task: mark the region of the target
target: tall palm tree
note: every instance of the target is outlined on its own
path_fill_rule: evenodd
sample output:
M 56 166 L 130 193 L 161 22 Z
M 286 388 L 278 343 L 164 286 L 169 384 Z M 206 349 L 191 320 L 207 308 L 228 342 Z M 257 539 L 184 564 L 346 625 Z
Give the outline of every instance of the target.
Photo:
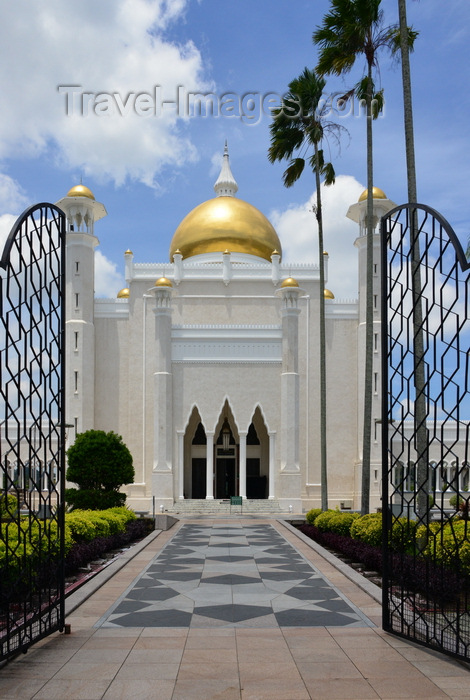
M 319 264 L 320 272 L 320 422 L 321 444 L 321 506 L 323 510 L 328 509 L 326 411 L 326 360 L 324 278 L 324 259 L 323 224 L 321 190 L 321 178 L 324 177 L 324 184 L 331 185 L 335 180 L 335 172 L 331 163 L 326 163 L 320 145 L 326 132 L 338 139 L 342 126 L 325 121 L 320 104 L 326 80 L 317 76 L 314 71 L 305 68 L 302 74 L 289 84 L 289 92 L 284 96 L 282 105 L 273 112 L 273 120 L 270 127 L 271 143 L 268 153 L 269 162 L 291 160 L 282 177 L 285 187 L 291 187 L 302 175 L 306 162 L 305 157 L 310 149 L 314 150 L 307 162 L 315 174 L 316 188 L 316 204 L 314 211 L 318 225 Z
M 385 27 L 383 21 L 383 13 L 380 7 L 381 0 L 331 0 L 331 10 L 323 19 L 323 23 L 313 34 L 313 42 L 320 47 L 317 71 L 320 75 L 332 74 L 343 75 L 350 71 L 359 57 L 365 57 L 368 72 L 359 85 L 359 93 L 365 95 L 367 132 L 367 199 L 366 224 L 367 235 L 366 252 L 366 335 L 365 362 L 363 446 L 362 475 L 361 514 L 369 513 L 371 436 L 372 428 L 373 347 L 373 236 L 374 232 L 373 213 L 373 142 L 372 121 L 374 117 L 373 103 L 374 89 L 373 74 L 378 65 L 378 54 L 383 47 L 391 47 L 394 26 Z
M 413 378 L 415 393 L 414 409 L 416 440 L 416 481 L 418 490 L 416 507 L 420 519 L 424 520 L 429 509 L 428 493 L 428 431 L 426 425 L 427 413 L 425 369 L 425 356 L 423 332 L 422 290 L 420 261 L 421 257 L 418 230 L 417 212 L 413 211 L 410 216 L 411 234 L 411 253 L 413 312 L 413 353 L 414 367 Z M 407 23 L 406 0 L 398 0 L 399 26 L 394 38 L 393 53 L 399 52 L 401 60 L 406 160 L 408 203 L 417 203 L 417 191 L 411 77 L 410 61 L 409 56 L 418 33 L 410 28 Z

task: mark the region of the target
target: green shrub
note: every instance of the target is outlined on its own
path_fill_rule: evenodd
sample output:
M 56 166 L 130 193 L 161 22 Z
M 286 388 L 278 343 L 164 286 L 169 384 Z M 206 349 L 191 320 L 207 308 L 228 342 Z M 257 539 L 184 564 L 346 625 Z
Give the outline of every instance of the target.
M 450 497 L 449 502 L 450 506 L 458 510 L 460 506 L 464 504 L 466 500 L 462 495 L 454 494 L 454 495 Z
M 393 519 L 390 536 L 390 545 L 393 550 L 398 551 L 403 551 L 410 554 L 414 553 L 417 534 L 417 522 L 404 517 L 403 517 Z
M 18 496 L 10 493 L 0 495 L 0 519 L 11 519 L 15 517 L 17 513 L 19 506 L 19 501 Z
M 382 543 L 382 513 L 374 513 L 372 514 L 367 514 L 356 519 L 352 522 L 350 530 L 351 537 L 355 539 L 374 546 L 380 546 Z
M 321 513 L 315 520 L 315 526 L 322 532 L 331 532 L 336 534 L 348 536 L 350 533 L 351 524 L 359 517 L 359 514 L 346 512 L 342 512 L 335 510 L 329 510 Z
M 124 484 L 132 483 L 134 479 L 134 470 L 132 457 L 121 436 L 111 431 L 107 433 L 100 430 L 89 430 L 77 435 L 74 444 L 67 450 L 68 468 L 66 474 L 66 479 L 78 485 L 78 489 L 72 488 L 66 489 L 65 497 L 67 502 L 76 508 L 82 509 L 101 510 L 124 505 L 127 496 L 117 490 Z
M 136 519 L 135 513 L 125 508 L 115 508 L 101 511 L 91 510 L 74 510 L 70 513 L 66 514 L 65 519 L 66 524 L 69 528 L 74 541 L 90 541 L 96 538 L 124 532 L 129 521 Z
M 424 556 L 432 558 L 437 565 L 441 565 L 447 568 L 454 568 L 458 570 L 465 569 L 470 572 L 470 530 L 466 521 L 454 520 L 443 525 L 440 523 L 431 523 L 426 529 L 426 526 L 420 526 L 417 531 L 417 537 L 423 538 L 427 543 L 422 553 Z
M 65 501 L 75 508 L 82 510 L 107 510 L 111 508 L 120 507 L 124 506 L 126 498 L 126 494 L 118 491 L 102 491 L 90 489 L 83 489 L 67 488 L 65 491 Z
M 307 512 L 305 517 L 306 517 L 307 522 L 312 525 L 314 524 L 317 517 L 323 512 L 321 508 L 313 508 Z

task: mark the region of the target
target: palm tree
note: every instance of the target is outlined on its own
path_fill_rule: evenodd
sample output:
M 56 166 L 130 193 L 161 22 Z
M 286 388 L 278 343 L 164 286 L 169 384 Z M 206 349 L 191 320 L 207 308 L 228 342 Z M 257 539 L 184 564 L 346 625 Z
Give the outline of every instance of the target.
M 391 48 L 394 27 L 385 27 L 383 23 L 383 13 L 380 7 L 381 0 L 331 0 L 331 10 L 323 19 L 323 23 L 313 34 L 313 42 L 320 47 L 317 71 L 320 75 L 331 74 L 344 75 L 352 69 L 358 57 L 365 56 L 367 67 L 367 74 L 359 84 L 358 92 L 365 95 L 367 132 L 367 201 L 366 224 L 367 233 L 366 256 L 366 337 L 365 360 L 363 448 L 362 475 L 361 514 L 369 513 L 371 436 L 372 422 L 373 336 L 373 236 L 374 232 L 373 215 L 373 143 L 372 122 L 374 115 L 373 105 L 374 87 L 373 74 L 378 65 L 378 52 L 385 47 Z
M 423 332 L 422 290 L 420 268 L 421 257 L 416 209 L 410 215 L 411 235 L 411 251 L 413 314 L 413 353 L 414 367 L 413 378 L 415 393 L 414 407 L 417 457 L 416 462 L 417 492 L 417 511 L 420 518 L 424 520 L 429 508 L 428 493 L 428 431 L 426 426 L 427 410 L 425 389 L 426 385 L 425 374 L 425 356 Z M 394 37 L 393 53 L 399 52 L 401 58 L 405 141 L 408 199 L 408 203 L 417 203 L 417 184 L 415 158 L 411 76 L 409 55 L 418 34 L 407 26 L 406 0 L 398 0 L 399 27 Z
M 417 188 L 414 139 L 412 96 L 410 62 L 409 55 L 418 34 L 407 26 L 406 0 L 398 0 L 399 21 L 399 25 L 392 51 L 395 52 L 399 50 L 401 59 L 404 114 L 405 144 L 406 152 L 407 179 L 408 191 L 408 202 L 412 203 L 417 203 Z
M 289 84 L 289 92 L 284 96 L 282 105 L 273 112 L 273 121 L 270 126 L 271 140 L 268 156 L 271 163 L 283 160 L 291 160 L 283 175 L 283 182 L 286 187 L 292 186 L 302 175 L 306 162 L 305 157 L 310 148 L 314 150 L 307 162 L 315 174 L 316 188 L 316 204 L 314 211 L 318 225 L 319 264 L 320 272 L 320 422 L 321 444 L 321 506 L 324 511 L 328 508 L 326 419 L 326 344 L 325 337 L 324 260 L 323 225 L 321 191 L 321 177 L 324 177 L 324 184 L 331 185 L 335 180 L 335 172 L 331 163 L 325 163 L 323 150 L 319 147 L 326 131 L 338 140 L 342 126 L 326 121 L 319 105 L 325 85 L 325 80 L 317 76 L 314 71 L 305 68 L 302 74 Z M 296 152 L 298 157 L 293 157 Z

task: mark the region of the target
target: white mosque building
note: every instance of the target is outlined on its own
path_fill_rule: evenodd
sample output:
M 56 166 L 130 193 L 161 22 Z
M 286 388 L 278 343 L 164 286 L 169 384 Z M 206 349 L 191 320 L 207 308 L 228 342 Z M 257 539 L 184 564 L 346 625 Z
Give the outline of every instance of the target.
M 217 502 L 241 495 L 246 506 L 263 501 L 267 509 L 298 513 L 320 505 L 319 295 L 326 297 L 328 486 L 330 507 L 360 508 L 361 458 L 365 330 L 366 192 L 347 214 L 359 224 L 355 243 L 359 278 L 358 301 L 336 301 L 331 291 L 320 289 L 318 265 L 282 263 L 282 243 L 272 225 L 258 209 L 236 196 L 238 187 L 232 174 L 226 148 L 221 171 L 214 187 L 216 196 L 200 204 L 183 219 L 169 242 L 169 263 L 144 263 L 135 261 L 131 249 L 124 253 L 127 286 L 112 299 L 94 298 L 94 251 L 98 243 L 93 227 L 107 212 L 86 186 L 78 185 L 57 203 L 67 217 L 67 392 L 66 415 L 69 445 L 77 433 L 92 428 L 118 432 L 132 452 L 136 474 L 135 483 L 126 487 L 129 505 L 139 511 L 180 511 L 203 500 Z M 380 506 L 381 453 L 380 442 L 380 304 L 374 311 L 374 380 L 371 476 L 371 509 Z M 374 189 L 374 210 L 377 220 L 394 206 L 381 190 Z M 380 300 L 379 233 L 374 234 L 374 296 Z

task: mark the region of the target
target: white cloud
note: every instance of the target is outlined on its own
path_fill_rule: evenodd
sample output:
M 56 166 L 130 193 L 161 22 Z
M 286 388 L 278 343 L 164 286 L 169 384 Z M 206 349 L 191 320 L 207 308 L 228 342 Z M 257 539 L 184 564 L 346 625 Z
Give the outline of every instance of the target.
M 338 176 L 334 185 L 329 187 L 322 186 L 322 195 L 324 242 L 325 250 L 329 253 L 328 276 L 327 286 L 335 295 L 336 299 L 354 299 L 358 297 L 357 282 L 357 251 L 353 244 L 358 234 L 357 224 L 345 217 L 349 206 L 357 201 L 364 188 L 353 176 Z M 311 262 L 318 263 L 318 237 L 317 222 L 311 208 L 316 202 L 316 193 L 315 191 L 306 203 L 293 205 L 284 211 L 276 210 L 271 213 L 270 219 L 279 235 L 283 248 L 283 262 Z
M 2 85 L 2 119 L 0 123 L 0 158 L 41 155 L 52 144 L 57 162 L 68 167 L 80 169 L 83 174 L 121 183 L 129 178 L 155 186 L 155 177 L 165 165 L 180 165 L 196 157 L 195 149 L 181 131 L 186 126 L 171 105 L 162 108 L 160 116 L 138 116 L 132 109 L 128 116 L 119 116 L 117 106 L 114 115 L 98 116 L 91 108 L 89 116 L 81 116 L 78 103 L 70 116 L 66 116 L 66 94 L 58 91 L 58 86 L 78 85 L 77 90 L 89 93 L 118 93 L 124 103 L 129 96 L 143 92 L 154 94 L 154 85 L 162 85 L 162 99 L 175 100 L 178 85 L 187 91 L 212 89 L 204 81 L 201 55 L 192 42 L 177 45 L 164 35 L 171 24 L 183 17 L 188 0 L 97 0 L 83 0 L 79 4 L 53 0 L 46 3 L 18 0 L 5 5 L 0 30 L 0 41 L 4 55 L 10 58 L 0 63 L 0 81 Z M 128 104 L 134 104 L 134 96 Z
M 0 211 L 4 211 L 6 210 L 19 212 L 27 206 L 27 199 L 26 195 L 19 184 L 13 179 L 6 174 L 0 173 Z
M 17 215 L 5 214 L 0 216 L 0 257 L 2 257 L 4 246 L 8 236 L 14 224 L 17 219 Z
M 95 254 L 95 297 L 115 298 L 120 289 L 124 287 L 125 283 L 122 276 L 117 269 L 117 265 L 108 259 L 101 251 L 97 250 Z

